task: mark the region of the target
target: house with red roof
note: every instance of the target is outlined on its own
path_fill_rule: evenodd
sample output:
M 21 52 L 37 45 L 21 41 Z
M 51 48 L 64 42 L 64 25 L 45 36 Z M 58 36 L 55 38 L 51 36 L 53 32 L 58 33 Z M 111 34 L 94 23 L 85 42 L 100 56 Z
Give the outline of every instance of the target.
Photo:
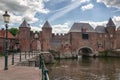
M 5 46 L 6 34 L 6 30 L 2 29 L 0 31 L 0 52 L 4 52 L 5 50 Z M 8 30 L 8 45 L 9 51 L 13 50 L 15 47 L 15 40 L 16 40 L 15 36 L 13 36 Z

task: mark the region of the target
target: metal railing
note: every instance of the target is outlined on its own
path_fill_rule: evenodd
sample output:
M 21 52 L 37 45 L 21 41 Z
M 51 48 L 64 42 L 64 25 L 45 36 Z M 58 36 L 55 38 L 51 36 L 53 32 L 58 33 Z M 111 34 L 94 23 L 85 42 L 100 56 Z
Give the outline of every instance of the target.
M 46 68 L 44 60 L 41 54 L 39 54 L 39 69 L 42 69 L 42 80 L 49 80 L 48 69 Z

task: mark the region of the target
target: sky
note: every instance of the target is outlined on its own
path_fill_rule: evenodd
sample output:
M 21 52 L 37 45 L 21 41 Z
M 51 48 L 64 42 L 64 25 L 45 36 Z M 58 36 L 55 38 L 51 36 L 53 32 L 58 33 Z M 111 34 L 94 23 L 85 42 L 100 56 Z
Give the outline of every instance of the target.
M 94 28 L 99 25 L 101 25 L 105 26 L 109 19 L 111 17 L 117 27 L 119 27 L 120 25 L 120 0 L 0 0 L 0 28 L 4 28 L 4 24 L 2 15 L 3 15 L 5 10 L 7 10 L 8 11 L 10 15 L 10 19 L 9 28 L 13 27 L 18 28 L 24 19 L 30 24 L 31 28 L 31 30 L 36 31 L 40 31 L 42 27 L 46 20 L 48 20 L 51 25 L 53 29 L 53 33 L 67 33 L 73 24 L 73 23 L 78 22 L 88 23 Z

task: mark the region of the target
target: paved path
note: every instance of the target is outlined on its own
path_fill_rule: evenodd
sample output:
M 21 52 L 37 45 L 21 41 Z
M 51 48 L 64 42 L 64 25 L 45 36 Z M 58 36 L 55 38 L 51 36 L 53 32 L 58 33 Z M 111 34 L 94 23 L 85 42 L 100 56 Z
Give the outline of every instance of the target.
M 0 57 L 0 80 L 41 80 L 41 69 L 40 71 L 37 67 L 33 67 L 19 66 L 15 66 L 17 62 L 18 63 L 20 60 L 20 55 L 19 54 L 15 54 L 14 61 L 15 59 L 15 61 L 14 65 L 10 65 L 12 64 L 12 57 L 10 54 L 8 57 L 8 70 L 4 70 L 4 64 L 5 60 L 4 62 L 4 57 Z M 26 58 L 25 60 L 25 55 L 22 55 L 21 60 L 24 61 L 26 60 L 27 59 L 34 57 L 33 55 L 29 57 L 29 55 L 26 56 Z M 22 54 L 24 54 L 23 52 Z
M 4 62 L 5 58 L 4 57 L 0 57 L 0 70 L 4 70 L 4 68 L 5 62 L 4 64 L 5 60 Z M 20 63 L 20 55 L 19 54 L 21 53 L 17 53 L 16 55 L 15 53 L 14 60 L 14 64 L 18 63 L 19 61 Z M 29 55 L 26 56 L 26 58 L 25 60 L 25 55 L 22 55 L 25 53 L 22 53 L 21 58 L 22 61 L 28 60 L 27 59 L 34 57 L 34 55 L 31 55 L 29 58 Z M 8 57 L 8 68 L 9 70 L 9 66 L 12 65 L 12 56 L 10 54 Z
M 39 68 L 33 67 L 27 67 L 23 66 L 25 67 L 21 66 L 11 66 L 10 65 L 9 70 L 3 71 L 5 70 L 1 70 L 0 73 L 0 80 L 41 80 L 41 70 L 37 69 Z

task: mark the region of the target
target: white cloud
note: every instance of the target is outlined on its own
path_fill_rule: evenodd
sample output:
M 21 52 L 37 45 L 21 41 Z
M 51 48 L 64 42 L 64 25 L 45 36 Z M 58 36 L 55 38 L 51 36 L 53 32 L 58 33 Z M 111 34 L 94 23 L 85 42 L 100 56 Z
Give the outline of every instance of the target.
M 79 21 L 81 22 L 88 23 L 94 28 L 96 28 L 97 25 L 98 27 L 98 25 L 106 27 L 107 22 L 108 24 L 108 19 L 107 21 L 96 22 L 92 21 Z M 116 26 L 117 27 L 119 27 L 120 25 L 120 16 L 114 16 L 112 19 L 114 23 Z
M 67 22 L 63 24 L 51 25 L 52 27 L 52 33 L 56 33 L 54 34 L 59 33 L 67 33 L 69 31 L 70 27 L 69 28 L 70 24 L 71 23 Z M 44 24 L 42 25 L 39 26 L 41 27 L 31 26 L 31 30 L 35 32 L 36 31 L 41 31 Z
M 36 31 L 41 31 L 41 27 L 31 26 L 31 30 L 35 32 Z
M 35 14 L 38 12 L 46 14 L 50 11 L 49 10 L 45 8 L 44 4 L 44 0 L 8 0 L 10 1 L 6 0 L 8 1 L 4 0 L 0 0 L 0 15 L 3 15 L 5 10 L 8 10 L 10 12 L 11 18 L 11 22 L 15 23 L 19 23 L 19 21 L 20 21 L 24 18 L 25 18 L 30 22 L 32 23 L 38 20 L 39 19 L 35 18 Z M 0 18 L 1 22 L 2 20 L 2 18 Z
M 57 11 L 54 15 L 53 13 L 53 17 L 52 15 L 49 19 L 49 21 L 53 21 L 58 18 L 69 12 L 74 9 L 78 7 L 83 3 L 90 1 L 88 0 L 77 0 L 73 2 L 69 5 L 65 6 L 65 7 L 58 10 Z
M 114 16 L 112 20 L 114 21 L 116 26 L 119 27 L 120 25 L 120 16 Z
M 95 30 L 96 26 L 100 25 L 98 26 L 106 26 L 107 21 L 98 22 L 90 21 L 81 21 L 79 22 L 88 23 L 89 23 Z
M 53 33 L 67 33 L 69 31 L 70 27 L 69 28 L 69 23 L 63 23 L 65 24 L 52 25 L 53 31 Z
M 103 3 L 108 7 L 115 7 L 120 9 L 120 0 L 97 0 L 97 2 L 102 2 Z
M 81 7 L 81 8 L 83 11 L 88 10 L 93 8 L 94 6 L 94 5 L 90 3 L 88 4 Z
M 72 23 L 68 21 L 68 22 L 62 24 L 52 25 L 50 26 L 52 26 L 52 30 L 54 30 L 51 32 L 56 33 L 68 33 L 68 32 L 73 24 L 70 24 Z M 106 25 L 108 22 L 108 20 L 99 22 L 91 21 L 79 21 L 83 23 L 89 23 L 95 30 L 96 26 L 102 26 L 106 27 Z M 120 16 L 114 16 L 112 19 L 116 26 L 117 27 L 119 27 L 120 25 Z M 40 25 L 41 27 L 37 27 L 33 26 L 32 25 L 31 30 L 36 31 L 41 31 L 41 28 L 43 25 Z

